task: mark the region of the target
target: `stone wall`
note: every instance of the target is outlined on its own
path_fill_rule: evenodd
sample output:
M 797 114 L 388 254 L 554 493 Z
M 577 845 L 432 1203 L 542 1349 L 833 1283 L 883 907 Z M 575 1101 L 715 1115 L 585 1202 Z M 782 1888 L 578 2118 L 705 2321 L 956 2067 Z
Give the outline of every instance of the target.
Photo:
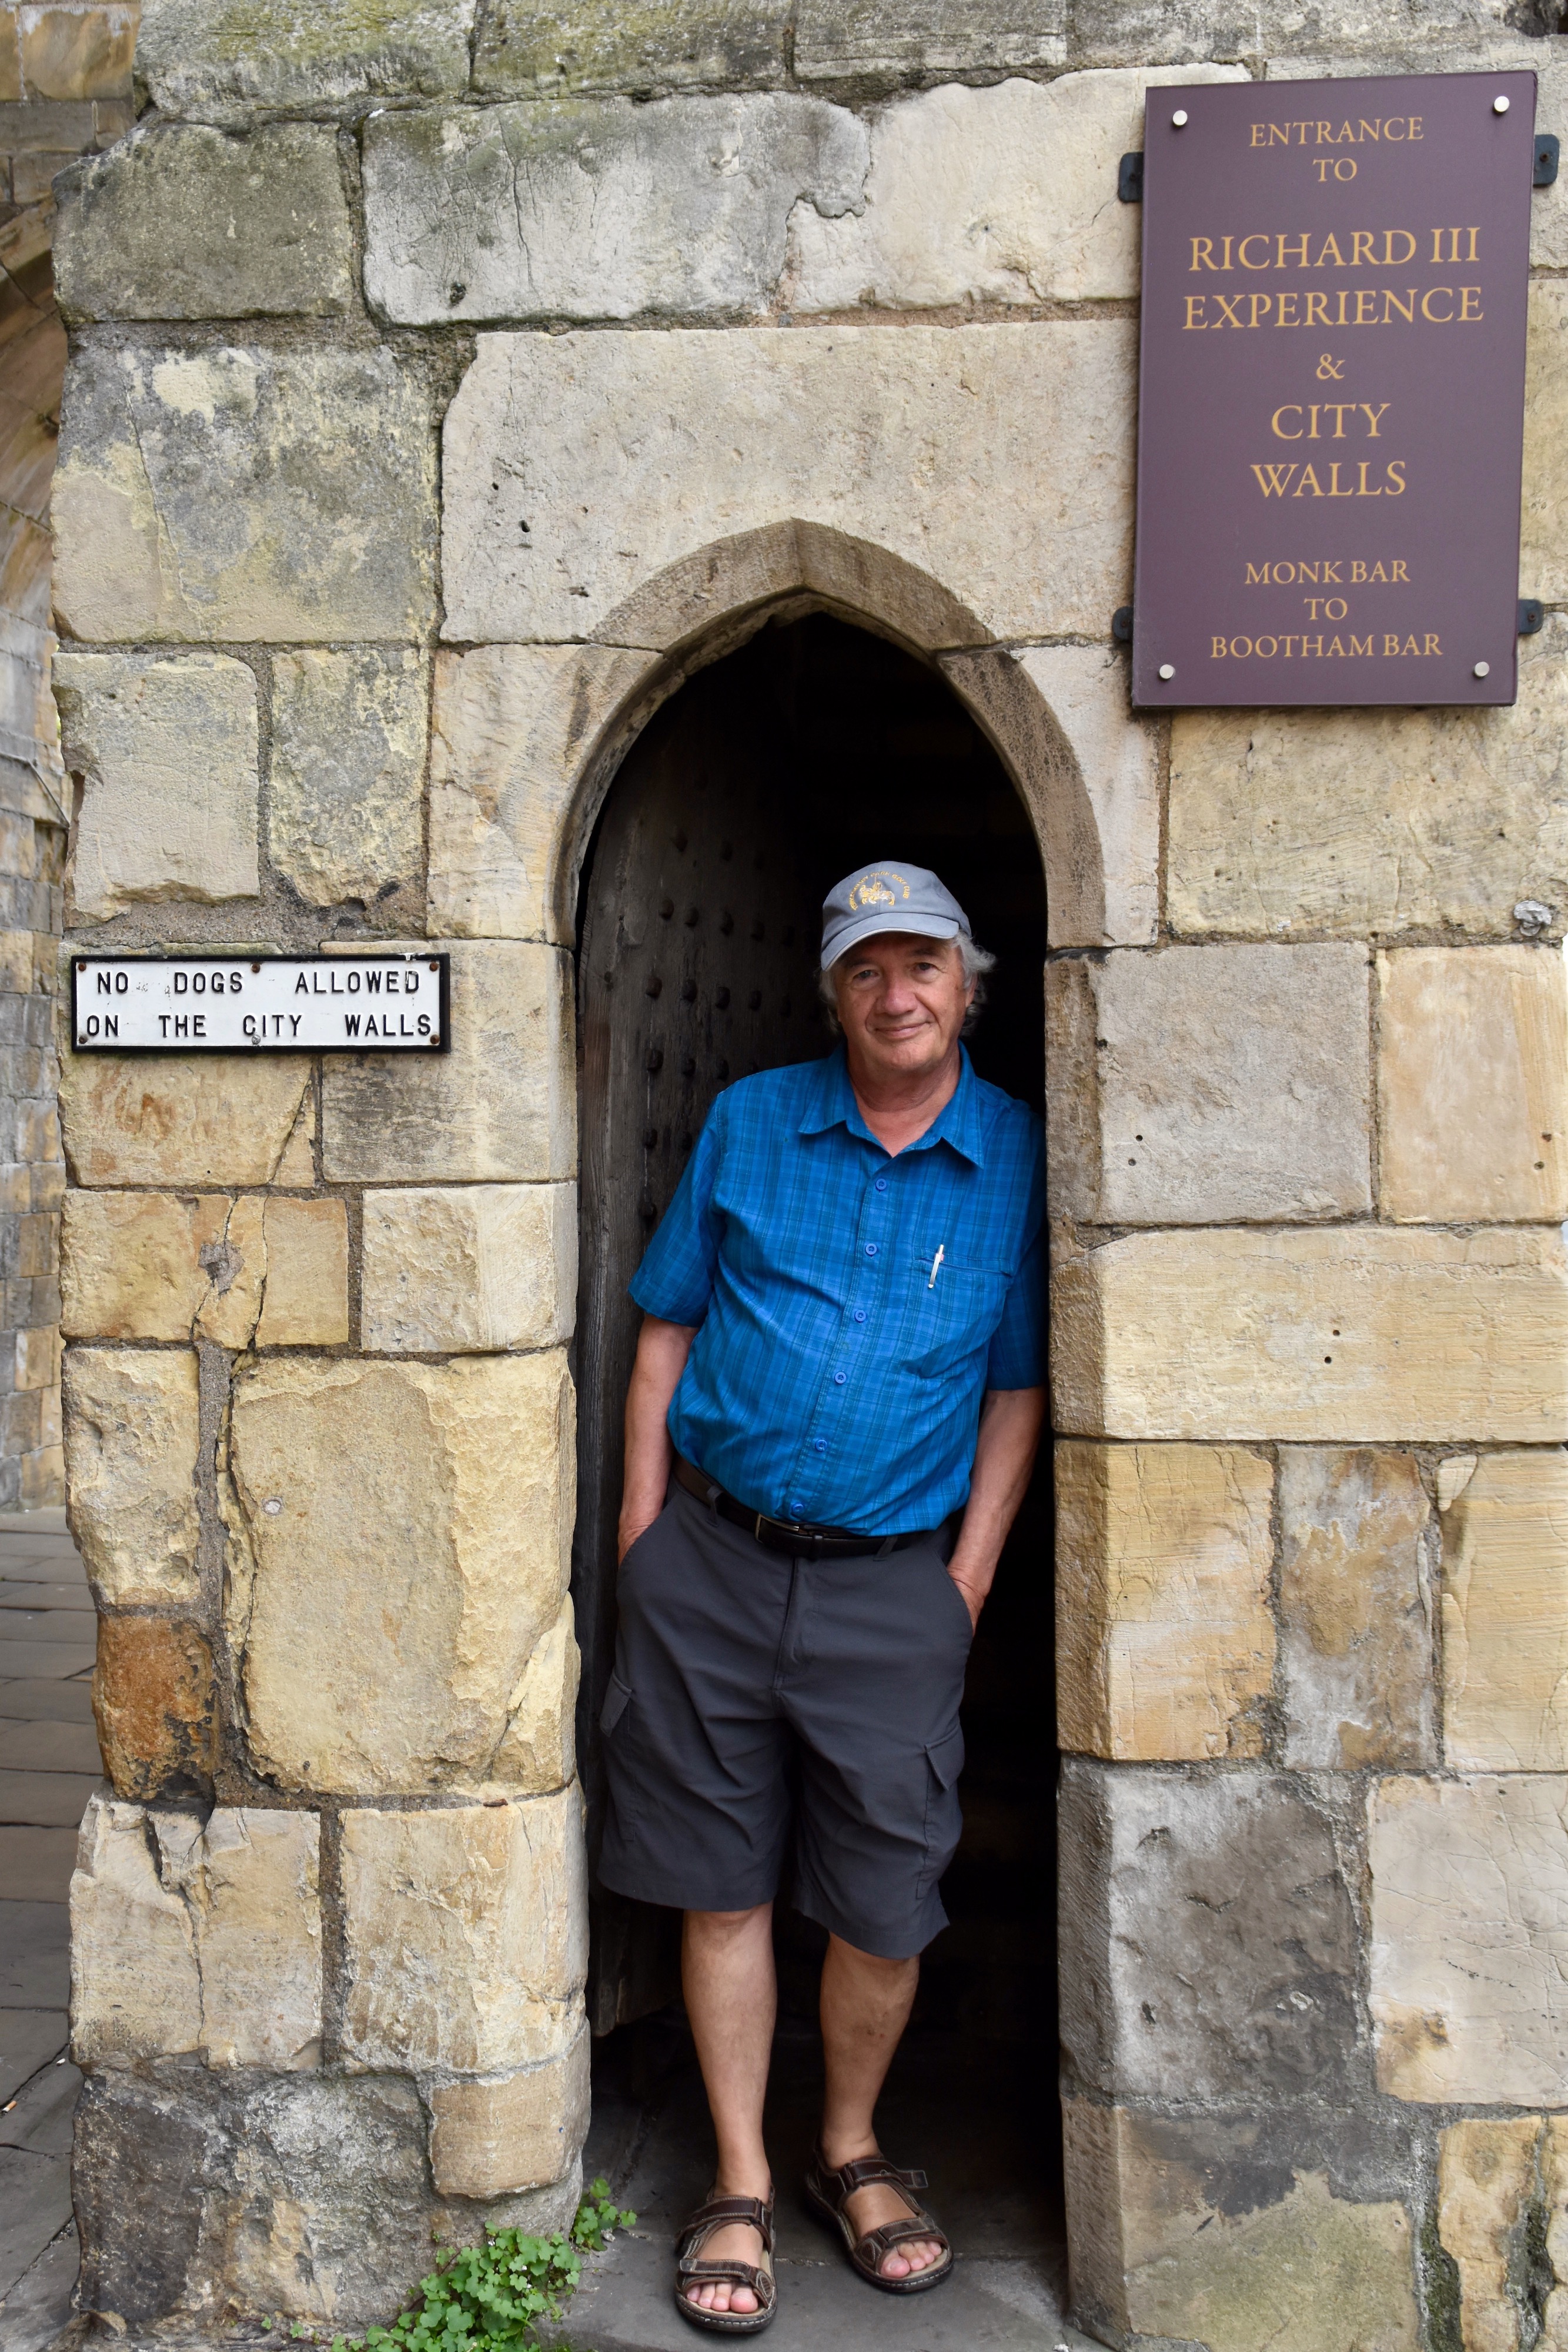
M 1150 79 L 1533 66 L 1548 130 L 1568 114 L 1568 65 L 1541 16 L 1468 0 L 1403 8 L 807 1 L 635 9 L 154 0 L 142 20 L 137 131 L 60 182 L 59 297 L 74 334 L 56 504 L 62 740 L 76 786 L 68 945 L 451 949 L 454 1053 L 441 1063 L 66 1059 L 65 1381 L 73 1519 L 103 1610 L 99 1701 L 115 1789 L 89 1817 L 77 1883 L 76 2037 L 89 2076 L 78 2162 L 88 2300 L 131 2321 L 279 2309 L 336 2321 L 382 2315 L 442 2231 L 568 2209 L 584 2112 L 583 1906 L 569 1605 L 574 1138 L 570 970 L 577 870 L 617 758 L 663 696 L 779 609 L 823 603 L 926 654 L 1009 761 L 1047 859 L 1063 1765 L 1063 2034 L 1074 2298 L 1109 2340 L 1239 2352 L 1521 2347 L 1556 2328 L 1568 2059 L 1556 1979 L 1568 1904 L 1568 1606 L 1565 1062 L 1562 351 L 1568 185 L 1537 195 L 1522 587 L 1552 606 L 1511 709 L 1131 716 L 1110 615 L 1130 595 L 1137 217 L 1113 193 Z

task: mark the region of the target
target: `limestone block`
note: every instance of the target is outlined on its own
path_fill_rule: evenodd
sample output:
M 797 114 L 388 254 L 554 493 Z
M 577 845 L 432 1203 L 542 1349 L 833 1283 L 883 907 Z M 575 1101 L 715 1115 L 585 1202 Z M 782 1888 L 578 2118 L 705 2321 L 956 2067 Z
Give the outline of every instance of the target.
M 1563 551 L 1563 536 L 1568 525 L 1568 478 L 1563 453 L 1563 436 L 1568 431 L 1568 393 L 1564 389 L 1564 369 L 1568 355 L 1568 288 L 1559 281 L 1537 280 L 1531 285 L 1527 354 L 1520 572 L 1522 592 L 1555 604 L 1568 598 L 1568 560 Z
M 329 1056 L 322 1074 L 323 1161 L 328 1179 L 341 1181 L 536 1182 L 574 1176 L 576 1073 L 571 1024 L 572 972 L 569 958 L 547 946 L 489 940 L 451 947 L 451 1052 L 416 1064 L 407 1054 Z
M 1375 1783 L 1367 1803 L 1372 1921 L 1370 2003 L 1375 2032 L 1378 2087 L 1406 2100 L 1521 2105 L 1560 2105 L 1568 2099 L 1568 2025 L 1559 1994 L 1568 1936 L 1568 1782 L 1559 1774 L 1511 1774 L 1443 1780 L 1399 1777 Z
M 150 1193 L 72 1192 L 67 1195 L 62 1223 L 62 1319 L 67 1337 L 173 1340 L 199 1337 L 235 1349 L 262 1345 L 340 1344 L 348 1339 L 346 1207 L 342 1201 Z
M 1265 1459 L 1239 1449 L 1186 1445 L 1127 1447 L 1062 1439 L 1055 1448 L 1058 1734 L 1061 1747 L 1115 1759 L 1193 1759 L 1259 1756 L 1263 1750 L 1262 1706 L 1271 1691 L 1275 1633 L 1270 1613 L 1271 1470 Z
M 561 316 L 585 319 L 762 310 L 771 301 L 784 264 L 787 224 L 796 205 L 837 216 L 860 201 L 867 163 L 867 133 L 855 115 L 818 100 L 783 92 L 767 95 L 555 100 L 450 111 L 386 112 L 365 126 L 366 299 L 386 319 L 405 323 Z
M 308 1058 L 269 1055 L 247 1061 L 230 1055 L 113 1055 L 66 1053 L 61 1056 L 60 1112 L 66 1158 L 75 1184 L 89 1187 L 214 1183 L 306 1185 L 312 1183 L 308 1146 L 315 1129 Z
M 1370 1208 L 1370 1089 L 1366 950 L 1348 943 L 1295 947 L 1216 944 L 1054 962 L 1048 970 L 1053 1192 L 1058 1213 L 1115 1224 L 1340 1217 Z
M 585 2025 L 564 2055 L 497 2082 L 460 2082 L 434 2086 L 431 2092 L 431 2161 L 435 2186 L 440 2193 L 485 2199 L 541 2186 L 560 2178 L 573 2165 L 588 2127 L 590 2106 L 590 2038 Z
M 172 116 L 211 106 L 278 106 L 324 104 L 361 96 L 426 96 L 463 89 L 468 79 L 468 40 L 476 13 L 474 0 L 401 0 L 390 8 L 372 0 L 143 0 L 136 64 L 160 110 Z
M 72 1885 L 72 2048 L 78 2063 L 127 2064 L 135 2059 L 196 2053 L 212 2066 L 260 2065 L 286 2072 L 312 2067 L 319 2056 L 321 1983 L 318 1816 L 274 1810 L 215 1808 L 204 1825 L 199 1815 L 94 1798 L 84 1819 Z
M 1072 2305 L 1078 2320 L 1107 2341 L 1202 2347 L 1211 2352 L 1416 2352 L 1422 2339 L 1414 2286 L 1413 2236 L 1396 2160 L 1359 2121 L 1351 2129 L 1290 2109 L 1245 2119 L 1150 2116 L 1069 2098 L 1063 2107 Z
M 571 1393 L 562 1354 L 468 1358 L 446 1365 L 263 1358 L 235 1373 L 230 1451 L 228 1627 L 257 1769 L 286 1787 L 413 1794 L 486 1780 L 534 1645 L 556 1619 L 568 1580 L 573 1450 Z
M 263 1212 L 263 1242 L 266 1276 L 256 1341 L 260 1347 L 340 1345 L 349 1340 L 347 1211 L 341 1199 L 298 1201 L 267 1199 Z
M 1079 72 L 1047 82 L 1016 79 L 979 89 L 951 81 L 886 108 L 874 121 L 862 202 L 832 215 L 803 200 L 792 216 L 782 298 L 796 313 L 852 310 L 862 306 L 904 310 L 980 302 L 1030 304 L 1053 299 L 1136 299 L 1139 291 L 1141 217 L 1137 207 L 1113 202 L 1120 154 L 1144 145 L 1144 96 L 1150 86 L 1242 79 L 1242 67 Z
M 1311 2089 L 1327 2099 L 1354 2054 L 1357 1946 L 1344 1833 L 1330 1802 L 1308 1781 L 1247 1764 L 1203 1779 L 1066 1758 L 1060 1802 L 1061 2032 L 1067 2065 L 1081 2086 L 1105 2094 L 1189 2100 L 1241 2096 L 1255 2100 Z
M 790 519 L 864 542 L 911 567 L 973 615 L 948 642 L 1103 632 L 1106 613 L 1125 599 L 1130 552 L 1134 338 L 1127 320 L 879 331 L 873 329 L 486 335 L 446 417 L 443 563 L 449 638 L 662 645 L 693 625 L 684 572 L 664 590 L 654 576 L 716 542 Z M 614 486 L 584 514 L 580 487 L 591 479 Z M 693 617 L 704 628 L 721 616 L 711 604 Z
M 1387 1452 L 1284 1447 L 1279 1454 L 1286 1763 L 1305 1769 L 1435 1765 L 1431 1569 L 1433 1517 L 1413 1455 Z
M 1384 1215 L 1412 1221 L 1561 1220 L 1568 1211 L 1568 987 L 1562 951 L 1519 945 L 1461 950 L 1405 949 L 1378 957 L 1381 1204 Z
M 803 80 L 846 80 L 872 86 L 940 76 L 1061 64 L 1066 56 L 1067 11 L 1061 0 L 802 0 L 795 19 L 794 67 Z
M 127 104 L 132 98 L 131 70 L 137 27 L 137 9 L 126 0 L 93 0 L 78 13 L 43 2 L 11 9 L 20 48 L 20 84 L 5 93 L 10 98 L 52 100 L 64 104 L 99 100 Z M 104 107 L 104 117 L 113 120 L 110 107 Z M 46 129 L 40 144 L 50 144 Z
M 572 1602 L 567 1598 L 555 1622 L 537 1644 L 511 1700 L 509 1722 L 490 1769 L 493 1782 L 529 1794 L 545 1794 L 568 1785 L 575 1773 L 575 1713 L 581 1662 L 575 1639 Z
M 428 898 L 430 929 L 441 937 L 499 937 L 570 941 L 575 911 L 576 858 L 581 855 L 587 829 L 569 824 L 570 803 L 597 743 L 653 667 L 649 656 L 609 646 L 533 646 L 501 645 L 436 657 L 431 761 Z
M 1173 720 L 1169 816 L 1169 919 L 1177 933 L 1385 935 L 1443 926 L 1473 937 L 1509 938 L 1514 904 L 1527 898 L 1568 909 L 1568 619 L 1551 614 L 1541 634 L 1519 640 L 1519 701 L 1509 708 L 1183 712 Z
M 1439 2136 L 1437 2228 L 1440 2242 L 1458 2269 L 1460 2316 L 1465 2352 L 1518 2352 L 1522 2295 L 1511 2292 L 1526 2285 L 1531 2263 L 1527 2236 L 1531 2207 L 1539 2197 L 1537 2173 L 1543 2125 L 1535 2116 L 1506 2118 L 1468 2117 L 1446 2127 Z
M 1061 646 L 1019 652 L 1017 661 L 1049 705 L 1077 761 L 1092 814 L 1103 898 L 1098 925 L 1061 923 L 1057 902 L 1049 908 L 1051 946 L 1149 945 L 1157 935 L 1159 888 L 1159 751 L 1157 728 L 1128 711 L 1126 673 L 1121 660 L 1100 647 Z
M 79 638 L 200 641 L 405 639 L 422 635 L 434 614 L 435 448 L 429 392 L 416 372 L 387 349 L 123 346 L 79 345 L 68 378 L 51 511 L 57 541 L 53 593 L 65 632 Z
M 577 1203 L 574 1185 L 419 1187 L 366 1193 L 363 1211 L 362 1339 L 367 1351 L 393 1353 L 438 1353 L 549 1347 L 570 1337 L 574 1320 L 577 1280 Z
M 342 1857 L 346 1979 L 342 2050 L 350 2069 L 496 2074 L 564 2056 L 582 2030 L 581 1991 L 587 1966 L 587 1887 L 580 1793 L 570 1788 L 528 1801 L 395 1813 L 359 1808 L 344 1812 Z
M 1322 0 L 1309 10 L 1290 5 L 1264 11 L 1235 5 L 1237 0 L 1191 0 L 1177 13 L 1153 0 L 1080 0 L 1074 11 L 1074 51 L 1096 62 L 1119 62 L 1130 57 L 1186 60 L 1214 56 L 1265 58 L 1270 79 L 1466 69 L 1473 63 L 1470 43 L 1490 61 L 1526 64 L 1532 52 L 1511 27 L 1508 0 L 1431 0 L 1415 18 L 1367 7 L 1364 0 Z M 1448 44 L 1467 43 L 1458 58 Z
M 198 1372 L 193 1350 L 159 1351 L 72 1348 L 67 1351 L 63 1378 L 66 1457 L 72 1532 L 99 1594 L 109 1606 L 191 1601 L 197 1598 Z
M 425 660 L 417 651 L 362 648 L 350 652 L 312 651 L 274 656 L 273 738 L 268 835 L 272 862 L 310 906 L 331 906 L 354 898 L 383 908 L 393 887 L 416 882 L 423 856 L 423 799 L 428 690 Z
M 246 665 L 222 656 L 159 660 L 131 656 L 82 654 L 65 649 L 54 656 L 53 677 L 60 709 L 62 757 L 84 788 L 69 877 L 75 913 L 89 920 L 107 919 L 137 903 L 181 898 L 209 904 L 257 895 L 258 751 L 256 682 Z
M 216 1759 L 215 1697 L 211 1651 L 201 1628 L 186 1621 L 110 1613 L 99 1618 L 92 1707 L 105 1767 L 119 1798 L 141 1800 L 209 1794 Z
M 566 90 L 647 92 L 695 86 L 730 88 L 779 85 L 786 78 L 785 36 L 791 14 L 783 0 L 665 0 L 657 11 L 628 10 L 613 0 L 571 0 L 571 5 L 544 5 L 541 0 L 504 0 L 484 10 L 475 45 L 474 88 L 481 93 L 542 97 Z
M 205 126 L 141 130 L 103 155 L 89 157 L 60 181 L 53 250 L 57 295 L 63 314 L 74 322 L 102 319 L 221 319 L 270 313 L 329 316 L 345 312 L 353 296 L 352 232 L 333 128 L 289 121 L 266 125 L 239 139 Z
M 1484 1454 L 1463 1490 L 1443 1516 L 1444 1727 L 1447 1759 L 1454 1767 L 1557 1772 L 1568 1768 L 1568 1456 L 1551 1449 Z
M 1055 1426 L 1064 1433 L 1118 1436 L 1449 1443 L 1471 1438 L 1554 1444 L 1568 1437 L 1568 1263 L 1555 1234 L 1509 1227 L 1467 1234 L 1365 1226 L 1318 1231 L 1221 1230 L 1130 1236 L 1063 1264 L 1053 1281 Z

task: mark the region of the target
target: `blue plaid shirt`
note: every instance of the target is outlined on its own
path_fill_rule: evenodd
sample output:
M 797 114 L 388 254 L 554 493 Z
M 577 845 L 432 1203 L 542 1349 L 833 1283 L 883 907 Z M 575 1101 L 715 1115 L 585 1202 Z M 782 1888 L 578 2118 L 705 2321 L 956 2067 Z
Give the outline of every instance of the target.
M 653 1316 L 698 1329 L 668 1417 L 673 1442 L 685 1456 L 749 1507 L 777 1517 L 882 1536 L 934 1528 L 967 1500 L 983 1392 L 1044 1382 L 1042 1129 L 1030 1108 L 976 1076 L 966 1053 L 956 1092 L 923 1137 L 894 1156 L 870 1133 L 856 1106 L 841 1045 L 826 1059 L 747 1076 L 716 1099 L 677 1190 L 630 1286 L 634 1301 Z

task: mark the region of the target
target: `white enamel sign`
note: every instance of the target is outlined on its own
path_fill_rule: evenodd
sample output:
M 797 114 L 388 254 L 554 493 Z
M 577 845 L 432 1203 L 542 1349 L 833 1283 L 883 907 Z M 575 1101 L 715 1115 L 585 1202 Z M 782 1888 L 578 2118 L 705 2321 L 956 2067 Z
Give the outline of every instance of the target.
M 247 956 L 72 957 L 72 1036 L 76 1050 L 120 1052 L 388 1051 L 440 1052 L 448 1045 L 448 960 L 444 955 L 399 954 L 251 958 Z

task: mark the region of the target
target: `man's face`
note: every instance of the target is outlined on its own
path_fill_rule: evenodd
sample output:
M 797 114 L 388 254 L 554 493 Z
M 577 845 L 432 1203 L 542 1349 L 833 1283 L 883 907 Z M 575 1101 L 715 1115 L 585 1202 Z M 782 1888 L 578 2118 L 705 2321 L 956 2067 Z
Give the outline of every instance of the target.
M 974 992 L 974 982 L 965 983 L 960 951 L 955 941 L 937 941 L 903 932 L 875 936 L 844 954 L 831 969 L 836 1000 L 852 1070 L 858 1066 L 873 1076 L 915 1076 L 938 1069 L 955 1046 Z

